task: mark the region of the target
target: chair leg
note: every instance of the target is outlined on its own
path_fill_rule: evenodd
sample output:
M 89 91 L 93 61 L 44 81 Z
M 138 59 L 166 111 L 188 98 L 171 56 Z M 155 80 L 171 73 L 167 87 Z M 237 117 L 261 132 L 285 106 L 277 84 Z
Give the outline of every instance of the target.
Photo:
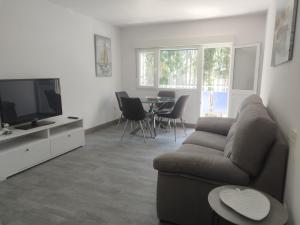
M 144 143 L 146 143 L 146 139 L 144 129 L 142 123 L 142 121 L 139 121 L 140 125 L 143 135 L 144 139 Z
M 173 122 L 174 127 L 175 141 L 176 143 L 176 119 L 174 119 Z
M 151 138 L 153 138 L 152 134 L 152 130 L 149 120 L 147 120 L 147 124 Z
M 156 127 L 156 118 L 154 114 L 153 119 L 153 128 L 154 138 L 155 138 L 157 134 L 156 129 L 157 125 Z
M 162 119 L 158 118 L 158 122 L 156 123 L 155 121 L 155 129 L 154 127 L 155 136 L 156 138 L 156 134 L 160 132 L 161 126 L 161 120 Z M 157 120 L 155 118 L 154 116 L 154 120 Z
M 123 138 L 125 134 L 128 122 L 128 118 L 125 123 L 124 130 L 123 128 L 123 133 L 121 137 L 121 141 L 123 141 Z
M 122 113 L 118 121 L 117 126 L 118 128 L 120 124 L 123 117 L 123 113 Z
M 170 128 L 169 119 L 164 118 L 166 119 L 161 118 L 160 121 L 159 128 L 164 128 L 165 130 L 165 132 L 170 132 Z
M 186 129 L 185 124 L 184 126 L 184 122 L 182 118 L 183 117 L 180 118 L 182 126 L 184 130 L 185 136 L 187 136 Z

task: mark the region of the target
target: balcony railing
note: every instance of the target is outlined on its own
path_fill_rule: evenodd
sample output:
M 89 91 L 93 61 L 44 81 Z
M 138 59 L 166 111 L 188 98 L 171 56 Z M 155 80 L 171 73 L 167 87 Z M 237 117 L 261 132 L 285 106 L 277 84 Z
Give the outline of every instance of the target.
M 228 86 L 202 86 L 201 99 L 202 97 L 201 106 L 201 116 L 208 116 L 227 117 L 228 115 L 228 94 L 229 90 Z

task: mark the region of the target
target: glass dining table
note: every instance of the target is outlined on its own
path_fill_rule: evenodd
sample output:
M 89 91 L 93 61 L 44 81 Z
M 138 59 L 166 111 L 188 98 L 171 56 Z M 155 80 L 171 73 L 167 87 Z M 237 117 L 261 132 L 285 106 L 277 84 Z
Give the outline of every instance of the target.
M 148 112 L 151 113 L 156 113 L 159 108 L 163 107 L 164 104 L 171 103 L 175 103 L 176 99 L 177 98 L 167 97 L 147 97 L 145 98 L 141 98 L 141 102 L 144 104 L 148 104 L 149 108 Z M 159 107 L 156 108 L 157 104 Z
M 156 114 L 159 110 L 161 108 L 166 104 L 173 103 L 175 103 L 176 99 L 177 98 L 167 97 L 147 97 L 143 98 L 140 98 L 142 103 L 149 106 L 147 111 L 150 115 L 149 114 L 150 121 L 151 119 L 150 123 L 152 126 L 153 131 L 154 135 L 153 139 L 154 138 L 156 137 L 156 123 L 155 116 Z M 138 127 L 132 131 L 131 134 L 135 134 L 141 129 Z

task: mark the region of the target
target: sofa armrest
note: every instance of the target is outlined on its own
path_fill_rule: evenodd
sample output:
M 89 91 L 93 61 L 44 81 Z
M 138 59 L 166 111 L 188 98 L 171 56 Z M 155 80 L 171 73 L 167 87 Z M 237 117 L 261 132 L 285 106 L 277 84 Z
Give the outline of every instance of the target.
M 204 154 L 195 152 L 176 151 L 178 152 L 168 153 L 159 156 L 154 159 L 153 165 L 155 169 L 161 172 L 164 172 L 182 175 L 188 175 L 213 181 L 218 182 L 229 184 L 242 185 L 248 185 L 250 179 L 248 174 L 243 171 L 236 166 L 227 158 L 222 155 L 224 154 L 212 154 L 208 153 Z
M 227 136 L 228 133 L 230 128 L 233 124 L 235 121 L 235 119 L 231 118 L 210 117 L 209 117 L 200 117 L 197 122 L 196 127 L 196 131 L 202 131 L 214 133 L 222 135 Z

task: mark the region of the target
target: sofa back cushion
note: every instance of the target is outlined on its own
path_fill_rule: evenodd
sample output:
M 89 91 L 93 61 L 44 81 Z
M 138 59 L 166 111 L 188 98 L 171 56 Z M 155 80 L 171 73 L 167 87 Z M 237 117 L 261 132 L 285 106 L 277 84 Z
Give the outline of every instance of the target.
M 248 105 L 255 104 L 263 105 L 262 99 L 257 95 L 255 94 L 253 94 L 244 99 L 240 106 L 239 111 L 240 112 L 244 110 Z
M 230 128 L 228 134 L 226 138 L 227 142 L 224 149 L 224 155 L 228 158 L 230 158 L 232 151 L 232 147 L 234 138 L 237 128 L 237 122 L 235 122 Z
M 229 130 L 229 131 L 226 138 L 228 142 L 230 140 L 231 140 L 234 135 L 235 135 L 237 127 L 237 122 L 233 123 Z
M 256 105 L 256 104 L 264 106 L 262 100 L 258 95 L 254 94 L 245 98 L 241 104 L 239 108 L 238 113 L 236 117 L 236 121 L 239 119 L 239 114 L 248 106 L 253 104 Z M 232 151 L 232 147 L 235 133 L 236 133 L 237 127 L 237 122 L 236 122 L 231 126 L 231 127 L 226 138 L 228 143 L 225 147 L 224 152 L 225 156 L 229 158 L 231 155 Z
M 253 94 L 249 96 L 244 99 L 239 107 L 238 112 L 236 118 L 237 120 L 238 118 L 240 113 L 249 105 L 256 104 L 263 105 L 262 99 L 257 95 L 255 94 Z
M 276 126 L 275 122 L 271 119 L 265 107 L 261 104 L 249 104 L 241 111 L 239 117 L 233 130 L 228 139 L 224 152 L 225 156 L 230 158 L 232 162 L 252 176 L 257 176 L 261 169 L 266 155 L 271 147 L 276 136 Z

